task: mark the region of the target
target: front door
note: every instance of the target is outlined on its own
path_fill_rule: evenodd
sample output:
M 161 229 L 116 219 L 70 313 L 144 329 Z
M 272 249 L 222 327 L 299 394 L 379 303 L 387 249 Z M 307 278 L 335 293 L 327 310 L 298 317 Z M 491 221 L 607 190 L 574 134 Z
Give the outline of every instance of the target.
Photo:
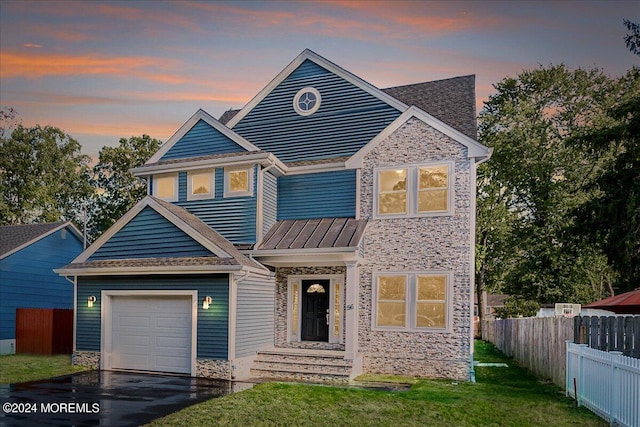
M 302 280 L 302 318 L 301 339 L 307 341 L 328 341 L 328 335 L 329 331 L 328 322 L 330 280 Z

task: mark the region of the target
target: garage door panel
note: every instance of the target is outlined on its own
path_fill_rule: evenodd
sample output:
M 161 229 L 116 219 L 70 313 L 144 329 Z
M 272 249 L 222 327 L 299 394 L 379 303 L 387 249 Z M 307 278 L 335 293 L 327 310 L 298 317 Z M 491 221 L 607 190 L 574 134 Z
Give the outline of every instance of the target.
M 191 312 L 192 308 L 191 296 L 118 296 L 112 298 L 112 368 L 184 373 L 190 373 L 191 362 L 192 324 Z

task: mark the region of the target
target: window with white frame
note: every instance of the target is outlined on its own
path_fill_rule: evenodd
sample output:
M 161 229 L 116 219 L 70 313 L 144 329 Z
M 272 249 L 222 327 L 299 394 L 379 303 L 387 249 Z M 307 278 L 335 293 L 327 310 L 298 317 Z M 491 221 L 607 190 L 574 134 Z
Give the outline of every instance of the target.
M 187 200 L 193 200 L 214 198 L 215 190 L 214 171 L 195 171 L 188 173 L 187 184 Z
M 442 163 L 375 169 L 375 195 L 374 206 L 376 218 L 424 216 L 448 214 L 452 213 L 452 195 L 453 165 L 451 161 Z
M 171 174 L 155 175 L 153 178 L 153 195 L 163 200 L 173 202 L 178 201 L 178 176 L 176 172 L 175 174 Z
M 253 166 L 238 168 L 225 168 L 224 175 L 224 197 L 245 196 L 249 196 L 253 194 Z
M 446 331 L 450 330 L 451 302 L 451 273 L 381 273 L 374 276 L 374 303 L 373 328 L 379 330 L 412 331 L 430 330 L 435 331 Z

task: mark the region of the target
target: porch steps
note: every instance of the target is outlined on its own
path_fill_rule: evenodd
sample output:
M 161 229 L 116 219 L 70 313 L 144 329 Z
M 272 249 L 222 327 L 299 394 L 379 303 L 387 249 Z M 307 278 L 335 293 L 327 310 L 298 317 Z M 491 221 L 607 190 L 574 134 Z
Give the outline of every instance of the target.
M 350 382 L 352 371 L 352 361 L 344 359 L 344 351 L 318 350 L 278 348 L 270 350 L 259 351 L 251 370 L 251 375 L 256 378 L 286 381 L 299 381 L 321 383 L 338 383 L 345 384 Z

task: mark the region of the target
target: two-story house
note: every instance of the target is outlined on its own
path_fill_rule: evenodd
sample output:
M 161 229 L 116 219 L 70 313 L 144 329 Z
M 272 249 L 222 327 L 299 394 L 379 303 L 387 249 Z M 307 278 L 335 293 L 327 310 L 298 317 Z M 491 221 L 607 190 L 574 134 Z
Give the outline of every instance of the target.
M 253 376 L 344 382 L 364 372 L 468 379 L 471 369 L 476 165 L 490 157 L 490 150 L 476 141 L 474 76 L 466 76 L 381 90 L 311 51 L 303 51 L 240 111 L 228 111 L 218 120 L 199 109 L 145 165 L 132 171 L 148 181 L 148 195 L 84 252 L 58 273 L 74 279 L 76 303 L 75 363 L 115 369 L 167 372 L 232 379 Z

